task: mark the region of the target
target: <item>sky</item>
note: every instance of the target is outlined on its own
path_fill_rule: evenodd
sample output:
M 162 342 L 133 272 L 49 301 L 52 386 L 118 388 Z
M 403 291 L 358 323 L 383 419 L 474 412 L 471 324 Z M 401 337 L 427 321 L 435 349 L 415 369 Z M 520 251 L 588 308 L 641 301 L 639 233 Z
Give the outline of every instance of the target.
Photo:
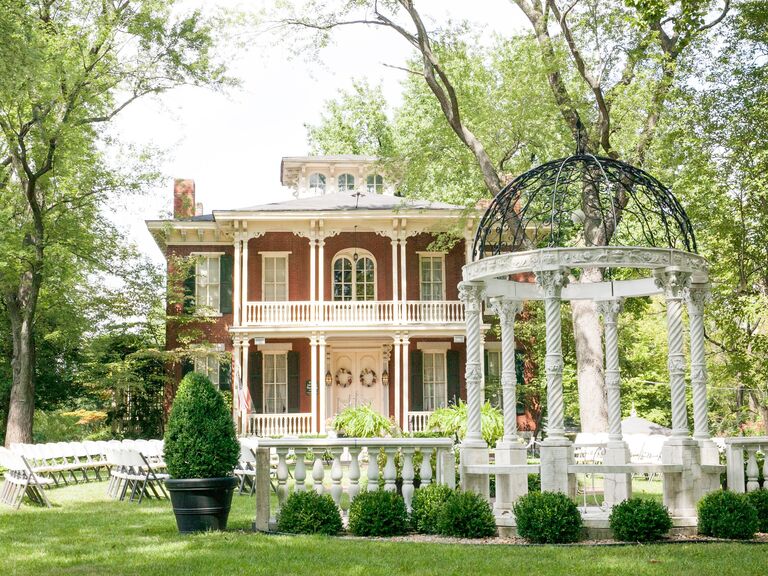
M 393 31 L 361 26 L 350 26 L 335 32 L 332 44 L 320 52 L 320 61 L 292 56 L 288 46 L 263 33 L 248 39 L 249 48 L 223 48 L 230 75 L 239 79 L 240 85 L 221 94 L 207 89 L 186 87 L 177 89 L 155 98 L 135 102 L 118 116 L 111 129 L 122 142 L 159 149 L 158 168 L 164 176 L 163 185 L 130 202 L 114 218 L 146 255 L 156 262 L 162 262 L 162 255 L 145 228 L 144 220 L 169 216 L 172 204 L 173 178 L 188 178 L 196 181 L 196 202 L 202 202 L 205 212 L 289 199 L 291 193 L 279 185 L 280 158 L 308 154 L 305 124 L 318 123 L 325 102 L 356 80 L 367 79 L 370 84 L 381 84 L 389 103 L 399 102 L 400 85 L 405 73 L 385 65 L 402 66 L 412 53 L 409 45 Z M 524 15 L 508 0 L 419 0 L 417 5 L 424 19 L 436 27 L 449 20 L 473 22 L 489 33 L 509 34 L 525 27 Z M 228 9 L 250 10 L 270 7 L 271 1 L 239 2 L 232 0 L 187 0 L 184 7 L 201 7 L 205 10 Z

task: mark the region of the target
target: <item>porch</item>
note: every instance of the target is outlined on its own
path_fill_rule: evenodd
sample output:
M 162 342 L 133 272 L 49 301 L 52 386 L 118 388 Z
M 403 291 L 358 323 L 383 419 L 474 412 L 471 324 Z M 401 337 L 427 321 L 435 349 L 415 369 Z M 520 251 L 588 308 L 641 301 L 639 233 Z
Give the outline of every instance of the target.
M 309 435 L 314 433 L 312 422 L 312 416 L 311 412 L 295 413 L 286 413 L 268 414 L 249 412 L 242 426 L 244 436 L 270 437 L 297 436 Z M 429 418 L 432 413 L 431 411 L 408 411 L 408 431 L 413 432 L 421 432 L 426 431 Z

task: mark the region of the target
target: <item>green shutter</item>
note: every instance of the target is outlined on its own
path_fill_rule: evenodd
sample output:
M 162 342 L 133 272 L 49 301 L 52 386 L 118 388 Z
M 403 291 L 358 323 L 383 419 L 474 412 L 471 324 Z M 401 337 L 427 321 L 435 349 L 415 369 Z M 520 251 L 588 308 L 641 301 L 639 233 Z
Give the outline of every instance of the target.
M 233 311 L 233 273 L 234 259 L 232 255 L 226 254 L 220 257 L 220 296 L 219 311 L 223 314 L 231 314 Z
M 289 413 L 297 413 L 301 410 L 299 410 L 301 390 L 299 374 L 299 353 L 295 351 L 288 351 L 287 356 L 288 410 Z
M 460 355 L 458 351 L 454 350 L 447 350 L 446 354 L 447 374 L 447 401 L 449 405 L 458 404 L 460 397 Z
M 419 350 L 413 350 L 410 355 L 410 395 L 411 411 L 423 411 L 423 353 Z
M 254 350 L 249 352 L 249 388 L 255 413 L 263 413 L 263 355 L 260 351 Z
M 193 263 L 183 281 L 183 312 L 186 314 L 193 314 L 195 310 L 196 282 L 196 267 Z
M 231 372 L 231 359 L 228 354 L 224 359 L 220 360 L 219 367 L 219 389 L 222 391 L 232 391 Z

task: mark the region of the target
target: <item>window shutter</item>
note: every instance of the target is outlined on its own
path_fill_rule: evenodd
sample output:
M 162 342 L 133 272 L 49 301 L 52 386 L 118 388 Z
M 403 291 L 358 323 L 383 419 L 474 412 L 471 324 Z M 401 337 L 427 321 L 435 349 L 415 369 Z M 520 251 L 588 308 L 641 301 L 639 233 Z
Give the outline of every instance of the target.
M 298 413 L 301 393 L 299 373 L 299 353 L 295 351 L 288 351 L 287 356 L 288 410 L 289 413 Z
M 234 259 L 232 255 L 226 254 L 220 257 L 220 293 L 219 312 L 223 314 L 229 314 L 233 312 L 233 273 Z
M 219 389 L 222 391 L 232 391 L 231 372 L 231 358 L 228 354 L 224 359 L 220 360 L 219 367 Z
M 447 375 L 447 401 L 449 405 L 457 404 L 460 398 L 460 355 L 458 350 L 447 350 L 446 353 Z
M 249 352 L 249 388 L 255 413 L 263 413 L 263 355 L 259 350 L 254 350 Z
M 190 268 L 187 275 L 184 279 L 183 284 L 183 312 L 186 314 L 193 314 L 195 310 L 196 282 L 196 266 L 193 264 Z
M 413 350 L 410 356 L 410 403 L 412 411 L 423 411 L 423 352 L 419 350 Z

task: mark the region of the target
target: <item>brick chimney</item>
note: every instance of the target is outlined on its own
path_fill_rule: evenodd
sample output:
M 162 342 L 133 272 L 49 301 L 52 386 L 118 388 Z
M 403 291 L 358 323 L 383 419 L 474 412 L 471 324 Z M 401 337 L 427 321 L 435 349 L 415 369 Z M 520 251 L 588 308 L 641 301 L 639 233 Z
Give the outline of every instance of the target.
M 195 185 L 194 180 L 188 179 L 175 179 L 174 184 L 174 218 L 179 219 L 190 218 L 195 215 Z

